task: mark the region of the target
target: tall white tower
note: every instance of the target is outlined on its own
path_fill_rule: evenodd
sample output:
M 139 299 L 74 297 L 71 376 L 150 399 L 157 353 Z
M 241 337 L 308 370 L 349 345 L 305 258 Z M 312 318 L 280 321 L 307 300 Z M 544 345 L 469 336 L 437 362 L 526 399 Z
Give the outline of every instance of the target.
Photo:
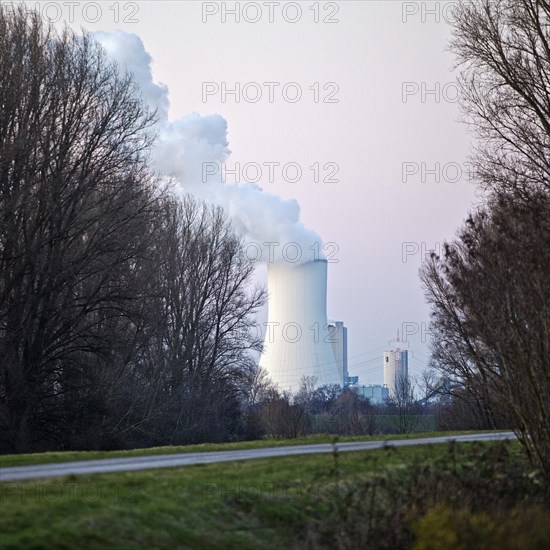
M 408 378 L 408 350 L 403 350 L 399 348 L 395 350 L 384 352 L 384 385 L 389 388 L 389 397 L 395 397 L 396 393 L 396 387 L 398 387 L 400 381 L 407 380 Z
M 335 384 L 344 385 L 342 371 L 337 364 L 333 350 L 327 319 L 326 303 L 327 283 L 327 260 L 319 260 L 296 265 L 282 262 L 268 264 L 268 322 L 266 328 L 264 342 L 264 350 L 260 359 L 260 367 L 265 368 L 273 381 L 282 391 L 298 392 L 303 376 L 316 377 L 316 385 Z

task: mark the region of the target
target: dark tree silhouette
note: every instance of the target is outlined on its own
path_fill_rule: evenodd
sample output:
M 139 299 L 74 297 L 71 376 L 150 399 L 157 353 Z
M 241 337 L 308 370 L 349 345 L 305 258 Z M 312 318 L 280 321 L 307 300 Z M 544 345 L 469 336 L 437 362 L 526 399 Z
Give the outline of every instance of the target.
M 77 38 L 67 30 L 60 35 L 43 25 L 39 16 L 22 8 L 11 14 L 2 8 L 0 12 L 0 350 L 2 365 L 2 422 L 7 424 L 7 440 L 16 450 L 25 450 L 40 440 L 67 438 L 62 432 L 80 429 L 77 420 L 84 420 L 84 403 L 94 402 L 99 415 L 104 380 L 102 370 L 111 360 L 113 348 L 131 335 L 126 328 L 119 330 L 141 297 L 134 283 L 135 260 L 146 250 L 146 224 L 155 203 L 153 182 L 146 169 L 144 153 L 151 141 L 147 131 L 154 120 L 139 100 L 131 79 L 106 62 L 101 49 L 87 35 Z
M 477 182 L 487 189 L 512 192 L 519 197 L 534 189 L 550 191 L 550 3 L 539 0 L 481 0 L 477 2 L 459 2 L 454 9 L 454 36 L 452 47 L 462 71 L 459 80 L 461 87 L 461 102 L 466 118 L 479 138 L 479 145 L 474 158 Z
M 433 355 L 434 364 L 449 377 L 452 384 L 467 390 L 474 397 L 480 412 L 487 418 L 495 417 L 495 408 L 501 408 L 512 417 L 519 436 L 534 460 L 550 472 L 550 372 L 548 360 L 550 350 L 550 197 L 541 192 L 528 204 L 504 197 L 470 217 L 455 243 L 446 246 L 444 258 L 433 257 L 423 270 L 422 276 L 428 301 L 432 305 Z
M 60 34 L 42 22 L 39 15 L 22 7 L 12 12 L 0 6 L 0 448 L 11 451 L 69 448 L 113 447 L 160 442 L 226 439 L 237 432 L 246 385 L 255 368 L 251 353 L 261 346 L 252 331 L 252 315 L 263 300 L 263 292 L 248 288 L 252 268 L 223 211 L 192 200 L 171 197 L 149 170 L 146 158 L 153 139 L 155 116 L 146 109 L 132 77 L 106 61 L 103 51 L 88 35 L 76 36 L 67 29 Z
M 500 418 L 511 418 L 519 437 L 533 460 L 550 476 L 550 375 L 548 359 L 550 349 L 550 139 L 550 4 L 539 0 L 480 0 L 456 5 L 452 47 L 461 68 L 462 107 L 478 138 L 476 180 L 485 192 L 485 204 L 469 216 L 456 241 L 446 246 L 443 258 L 434 257 L 423 269 L 421 276 L 433 311 L 433 362 L 448 376 L 457 396 L 467 396 L 485 422 L 494 419 L 496 410 Z

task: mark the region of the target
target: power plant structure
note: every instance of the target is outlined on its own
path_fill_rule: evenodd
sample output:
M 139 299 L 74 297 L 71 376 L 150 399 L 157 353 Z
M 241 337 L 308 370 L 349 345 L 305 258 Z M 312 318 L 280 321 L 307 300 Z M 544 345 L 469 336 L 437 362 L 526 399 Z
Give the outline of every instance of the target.
M 389 396 L 389 388 L 378 384 L 374 385 L 373 384 L 365 385 L 354 384 L 349 386 L 351 390 L 358 394 L 360 396 L 368 399 L 371 404 L 377 405 L 381 405 L 385 403 Z
M 403 350 L 398 347 L 394 350 L 384 352 L 384 384 L 389 390 L 389 397 L 395 397 L 401 383 L 408 380 L 408 350 Z
M 335 358 L 336 364 L 344 385 L 349 383 L 347 345 L 347 327 L 345 327 L 344 323 L 340 321 L 334 321 L 328 320 L 329 337 Z
M 268 321 L 266 326 L 263 352 L 260 358 L 260 367 L 265 368 L 270 377 L 280 390 L 295 393 L 300 389 L 303 377 L 314 377 L 316 386 L 335 384 L 344 386 L 347 376 L 347 330 L 340 321 L 329 325 L 327 318 L 327 260 L 316 260 L 299 264 L 276 262 L 268 264 Z

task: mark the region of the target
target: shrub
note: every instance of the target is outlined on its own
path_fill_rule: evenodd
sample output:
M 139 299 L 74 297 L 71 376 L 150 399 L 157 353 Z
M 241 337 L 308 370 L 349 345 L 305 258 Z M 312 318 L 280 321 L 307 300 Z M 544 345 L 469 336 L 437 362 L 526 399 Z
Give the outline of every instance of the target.
M 511 530 L 515 524 L 520 536 L 529 516 L 518 513 L 519 507 L 537 510 L 537 522 L 544 524 L 543 516 L 549 519 L 548 499 L 549 493 L 542 471 L 531 469 L 526 457 L 512 448 L 510 443 L 504 442 L 492 445 L 477 444 L 467 447 L 450 444 L 447 451 L 430 461 L 416 460 L 411 464 L 388 466 L 377 472 L 352 481 L 339 481 L 336 466 L 334 484 L 321 496 L 321 507 L 329 511 L 311 519 L 308 524 L 305 543 L 306 548 L 328 548 L 353 549 L 367 546 L 372 549 L 412 548 L 415 543 L 425 544 L 429 537 L 420 539 L 417 534 L 425 528 L 431 528 L 440 545 L 428 548 L 462 548 L 462 540 L 475 541 L 467 546 L 481 548 L 480 543 L 488 537 L 505 540 L 508 532 L 495 527 L 508 522 Z M 438 513 L 442 517 L 440 531 L 436 531 Z M 528 533 L 534 545 L 538 539 Z M 469 527 L 462 533 L 463 523 Z M 398 452 L 390 447 L 387 452 Z

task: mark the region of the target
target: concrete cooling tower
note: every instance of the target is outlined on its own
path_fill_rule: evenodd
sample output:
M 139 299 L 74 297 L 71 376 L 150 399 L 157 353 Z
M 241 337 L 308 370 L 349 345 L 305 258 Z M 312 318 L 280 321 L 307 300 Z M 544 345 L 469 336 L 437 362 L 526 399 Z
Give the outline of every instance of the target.
M 327 261 L 321 260 L 296 265 L 281 262 L 268 264 L 268 321 L 265 333 L 264 350 L 260 359 L 260 366 L 266 369 L 273 382 L 282 390 L 296 393 L 300 388 L 302 377 L 317 377 L 316 385 L 335 384 L 343 385 L 343 374 L 336 361 L 327 322 L 326 296 L 327 292 Z

